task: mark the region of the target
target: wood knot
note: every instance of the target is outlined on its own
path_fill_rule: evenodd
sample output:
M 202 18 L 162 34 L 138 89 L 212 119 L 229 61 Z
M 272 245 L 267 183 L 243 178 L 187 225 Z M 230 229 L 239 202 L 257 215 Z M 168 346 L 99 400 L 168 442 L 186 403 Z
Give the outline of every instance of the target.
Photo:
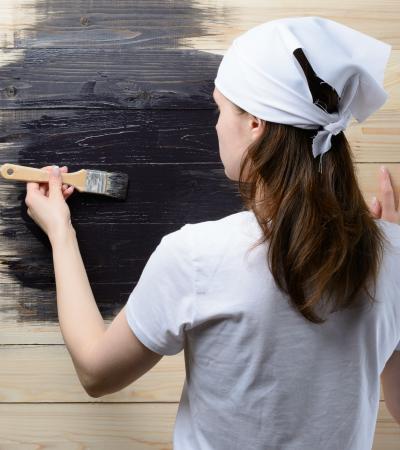
M 89 20 L 88 17 L 84 16 L 83 15 L 80 19 L 80 23 L 82 26 L 86 26 L 89 24 Z
M 15 86 L 11 85 L 11 86 L 6 87 L 5 91 L 7 96 L 9 97 L 13 97 L 15 96 L 17 92 L 17 88 Z

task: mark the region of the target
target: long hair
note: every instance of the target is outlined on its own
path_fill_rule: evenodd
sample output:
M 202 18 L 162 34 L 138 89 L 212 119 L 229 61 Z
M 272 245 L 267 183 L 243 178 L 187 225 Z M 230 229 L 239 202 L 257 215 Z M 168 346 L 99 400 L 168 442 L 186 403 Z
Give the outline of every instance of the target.
M 306 319 L 314 323 L 326 322 L 317 312 L 325 296 L 331 312 L 356 306 L 362 292 L 366 293 L 372 305 L 375 300 L 367 289 L 369 282 L 373 280 L 375 286 L 384 251 L 384 242 L 388 242 L 365 202 L 356 179 L 351 148 L 343 132 L 333 135 L 331 149 L 323 155 L 322 173 L 319 172 L 320 157 L 314 158 L 311 146 L 316 131 L 273 122 L 266 122 L 265 130 L 260 138 L 246 149 L 242 158 L 239 177 L 239 191 L 246 209 L 253 211 L 263 233 L 262 237 L 251 249 L 268 241 L 267 262 L 277 286 L 288 295 L 291 303 Z M 325 108 L 331 112 L 338 105 L 338 96 L 328 95 L 324 99 Z M 234 104 L 240 114 L 248 114 L 245 110 Z

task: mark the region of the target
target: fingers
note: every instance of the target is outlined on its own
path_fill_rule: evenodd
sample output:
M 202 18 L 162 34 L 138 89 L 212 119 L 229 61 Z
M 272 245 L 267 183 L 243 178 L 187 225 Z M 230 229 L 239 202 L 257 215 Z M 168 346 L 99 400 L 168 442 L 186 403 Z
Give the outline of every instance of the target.
M 39 189 L 39 183 L 35 182 L 27 182 L 26 185 L 27 194 L 30 193 L 35 193 L 40 192 Z
M 71 186 L 67 184 L 63 184 L 62 189 L 62 190 L 64 197 L 65 200 L 69 198 L 72 194 L 74 190 L 74 186 Z M 63 172 L 65 167 L 65 172 L 69 171 L 67 166 L 63 166 L 61 169 Z
M 40 187 L 39 188 L 40 192 L 48 197 L 49 195 L 49 187 L 48 182 L 44 182 L 46 183 L 40 183 Z M 63 166 L 59 168 L 61 172 L 64 173 L 68 172 L 68 168 L 67 166 Z M 52 166 L 45 166 L 41 168 L 45 170 L 50 174 Z M 63 194 L 66 189 L 67 189 L 69 185 L 67 184 L 62 184 L 62 188 Z
M 384 170 L 381 169 L 379 174 L 380 208 L 380 214 L 379 218 L 392 222 L 398 223 L 400 219 L 400 212 L 397 210 L 396 199 L 390 174 L 387 168 Z
M 41 194 L 45 195 L 46 193 L 46 183 L 39 183 L 39 190 L 41 193 Z
M 62 166 L 60 169 L 61 172 L 64 173 L 68 172 L 68 167 L 66 166 Z M 64 192 L 66 188 L 67 189 L 69 185 L 67 184 L 62 184 L 62 189 Z
M 74 186 L 71 186 L 67 184 L 63 184 L 62 187 L 62 191 L 65 200 L 70 197 L 74 190 Z M 67 172 L 68 171 L 68 167 L 66 166 L 64 166 L 59 169 L 63 172 Z
M 374 196 L 371 202 L 370 209 L 374 217 L 378 219 L 381 218 L 382 212 L 381 204 L 380 203 L 378 199 Z
M 65 200 L 69 198 L 72 194 L 74 191 L 74 186 L 70 186 L 63 192 L 64 198 Z
M 63 194 L 64 196 L 64 200 L 66 200 L 72 195 L 72 191 L 68 192 L 67 194 Z
M 387 169 L 383 171 L 381 168 L 380 173 L 380 190 L 382 207 L 383 211 L 395 211 L 395 202 L 393 190 L 391 182 L 390 175 Z
M 46 182 L 42 182 L 44 183 L 39 183 L 39 189 L 42 194 L 48 196 L 47 194 L 48 192 L 48 183 Z M 49 173 L 51 169 L 51 166 L 44 166 L 46 167 L 42 167 L 42 171 L 44 169 L 45 170 Z
M 27 182 L 27 193 L 32 191 L 39 192 L 47 197 L 49 196 L 49 186 L 48 182 L 39 183 L 35 182 Z M 74 186 L 71 186 L 63 182 L 61 190 L 65 200 L 71 196 L 74 191 Z M 59 170 L 63 173 L 68 173 L 68 166 L 62 166 Z M 45 166 L 40 169 L 47 171 L 50 174 L 52 166 Z

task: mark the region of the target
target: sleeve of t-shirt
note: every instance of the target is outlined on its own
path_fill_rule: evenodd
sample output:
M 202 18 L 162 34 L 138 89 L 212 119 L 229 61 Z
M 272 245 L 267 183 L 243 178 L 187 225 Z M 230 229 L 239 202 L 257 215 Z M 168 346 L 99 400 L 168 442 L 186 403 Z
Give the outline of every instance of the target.
M 194 273 L 190 235 L 190 224 L 186 224 L 179 229 L 164 236 L 148 260 L 136 285 L 128 298 L 125 310 L 128 324 L 138 339 L 151 350 L 162 355 L 173 355 L 179 353 L 184 347 L 185 331 L 191 328 L 193 322 L 195 293 L 194 286 Z
M 396 348 L 395 347 L 395 351 L 400 351 L 400 340 Z

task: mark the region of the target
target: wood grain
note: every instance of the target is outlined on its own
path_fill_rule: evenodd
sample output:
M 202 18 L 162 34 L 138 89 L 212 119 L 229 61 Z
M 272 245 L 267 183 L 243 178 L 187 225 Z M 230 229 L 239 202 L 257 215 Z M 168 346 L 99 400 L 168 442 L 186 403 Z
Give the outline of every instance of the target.
M 0 401 L 9 403 L 60 402 L 64 403 L 93 401 L 98 402 L 179 402 L 185 375 L 184 356 L 183 352 L 173 356 L 164 356 L 157 365 L 142 377 L 130 385 L 118 392 L 94 399 L 87 394 L 80 383 L 74 368 L 71 358 L 65 345 L 0 345 L 0 358 L 1 362 L 0 381 Z
M 178 403 L 120 403 L 116 404 L 102 403 L 44 403 L 22 404 L 14 403 L 12 404 L 0 404 L 0 433 L 2 445 L 8 450 L 31 450 L 39 448 L 52 448 L 72 450 L 85 448 L 107 450 L 111 447 L 120 450 L 172 450 L 172 435 L 175 418 L 178 408 Z M 394 427 L 384 403 L 380 401 L 379 417 L 372 450 L 398 450 L 398 444 L 400 437 L 400 427 Z
M 86 393 L 80 383 L 67 350 L 64 344 L 56 345 L 0 345 L 0 359 L 2 363 L 2 369 L 0 373 L 0 402 L 36 402 L 40 401 L 53 402 L 62 402 L 93 401 Z M 130 402 L 134 401 L 149 402 L 155 401 L 160 402 L 179 402 L 185 376 L 184 353 L 181 352 L 173 356 L 164 356 L 156 366 L 135 382 L 120 391 L 94 400 L 101 402 Z M 381 387 L 380 394 L 380 400 L 384 400 L 384 394 Z
M 2 18 L 0 28 L 0 46 L 5 47 L 30 48 L 95 47 L 103 48 L 128 46 L 177 48 L 182 47 L 210 49 L 225 49 L 233 38 L 262 22 L 288 16 L 315 15 L 330 18 L 386 41 L 400 48 L 400 39 L 398 31 L 398 2 L 391 0 L 386 0 L 382 3 L 378 3 L 374 0 L 353 0 L 350 4 L 342 1 L 326 0 L 322 3 L 317 0 L 308 0 L 300 5 L 296 0 L 248 0 L 244 4 L 243 0 L 175 0 L 171 2 L 152 2 L 149 7 L 149 0 L 135 0 L 134 6 L 130 0 L 119 0 L 115 3 L 104 0 L 96 0 L 95 4 L 82 2 L 78 0 L 47 0 L 2 0 L 0 7 Z
M 18 50 L 0 49 L 0 59 L 2 67 L 0 74 L 0 105 L 1 109 L 21 108 L 98 107 L 109 108 L 135 108 L 142 109 L 163 108 L 167 109 L 186 108 L 192 109 L 210 107 L 210 97 L 221 56 L 189 49 L 183 50 L 143 49 L 125 48 L 117 53 L 114 49 L 77 48 L 75 49 L 33 49 L 25 51 L 22 56 Z

